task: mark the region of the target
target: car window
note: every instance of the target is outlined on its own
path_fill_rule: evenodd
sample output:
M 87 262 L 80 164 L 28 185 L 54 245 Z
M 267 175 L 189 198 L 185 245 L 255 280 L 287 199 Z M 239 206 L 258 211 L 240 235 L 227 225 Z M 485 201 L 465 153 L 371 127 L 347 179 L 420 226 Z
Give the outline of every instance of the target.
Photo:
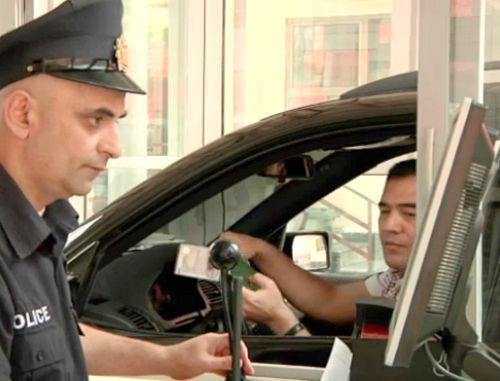
M 167 224 L 141 242 L 141 244 L 158 242 L 160 236 L 165 240 L 177 240 L 199 245 L 207 245 L 219 236 L 223 231 L 227 229 L 256 206 L 271 195 L 280 184 L 279 180 L 275 178 L 265 177 L 255 174 L 218 193 L 206 201 L 197 205 L 193 208 Z
M 386 152 L 382 157 L 380 149 L 356 147 L 352 150 L 330 150 L 307 153 L 316 163 L 313 177 L 306 180 L 293 180 L 259 175 L 265 167 L 273 162 L 262 162 L 254 173 L 239 181 L 238 173 L 223 179 L 234 182 L 229 188 L 224 180 L 220 182 L 219 192 L 211 195 L 194 194 L 185 212 L 163 224 L 138 244 L 128 248 L 103 265 L 96 273 L 93 285 L 81 314 L 83 321 L 115 329 L 193 334 L 223 330 L 222 298 L 218 285 L 210 281 L 178 275 L 175 270 L 180 241 L 198 245 L 207 245 L 227 229 L 253 234 L 278 244 L 284 230 L 326 231 L 328 235 L 330 262 L 329 275 L 354 270 L 361 279 L 365 273 L 378 270 L 374 261 L 366 259 L 369 255 L 377 256 L 376 248 L 369 252 L 369 231 L 373 242 L 378 242 L 376 224 L 378 211 L 376 207 L 385 178 L 385 173 L 380 171 L 380 177 L 364 173 L 385 159 L 407 152 L 405 148 L 392 150 L 384 148 Z M 311 240 L 316 253 L 310 256 L 312 263 L 325 251 L 318 240 Z M 314 330 L 317 334 L 333 334 L 328 331 Z M 251 326 L 249 333 L 262 334 Z M 360 197 L 365 201 L 366 206 L 361 206 Z M 363 255 L 352 249 L 357 246 Z M 347 188 L 338 188 L 347 182 Z
M 328 260 L 318 263 L 318 255 L 323 255 L 321 249 L 317 256 L 313 255 L 317 251 L 317 242 L 311 241 L 311 249 L 302 248 L 307 255 L 294 259 L 298 265 L 308 270 L 320 269 L 331 274 L 351 274 L 357 277 L 362 277 L 386 269 L 378 233 L 378 204 L 385 182 L 385 172 L 380 170 L 366 174 L 362 174 L 324 197 L 298 214 L 286 224 L 285 232 L 327 232 L 329 248 Z M 200 245 L 209 245 L 224 231 L 229 229 L 253 209 L 274 194 L 283 183 L 279 179 L 253 174 L 220 192 L 171 221 L 143 240 L 140 244 L 148 246 L 163 241 L 177 241 Z M 307 153 L 317 162 L 328 155 L 328 151 L 319 150 Z M 379 167 L 388 168 L 398 158 L 389 161 Z

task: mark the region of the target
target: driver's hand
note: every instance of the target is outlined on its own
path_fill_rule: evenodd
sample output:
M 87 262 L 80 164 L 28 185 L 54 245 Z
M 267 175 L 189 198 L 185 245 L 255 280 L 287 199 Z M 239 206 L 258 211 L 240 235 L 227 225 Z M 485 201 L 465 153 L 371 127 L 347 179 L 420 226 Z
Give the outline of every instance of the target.
M 243 312 L 245 319 L 250 320 L 268 325 L 276 334 L 282 334 L 298 322 L 297 318 L 284 301 L 281 293 L 275 282 L 270 278 L 260 273 L 257 273 L 249 277 L 249 281 L 259 287 L 256 291 L 243 287 Z
M 248 259 L 252 258 L 259 253 L 267 251 L 266 247 L 270 245 L 263 240 L 253 237 L 249 235 L 242 234 L 229 231 L 225 231 L 221 236 L 221 237 L 232 241 L 236 243 L 240 248 L 242 254 L 244 258 Z

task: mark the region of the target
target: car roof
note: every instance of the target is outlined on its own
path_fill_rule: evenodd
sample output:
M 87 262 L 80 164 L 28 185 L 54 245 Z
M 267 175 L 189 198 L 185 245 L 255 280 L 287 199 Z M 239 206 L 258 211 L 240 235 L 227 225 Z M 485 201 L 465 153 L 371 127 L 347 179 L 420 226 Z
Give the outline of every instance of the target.
M 343 93 L 340 97 L 340 99 L 346 99 L 385 94 L 394 94 L 408 92 L 416 92 L 418 83 L 418 71 L 411 71 L 413 72 L 404 73 L 395 75 L 368 83 Z

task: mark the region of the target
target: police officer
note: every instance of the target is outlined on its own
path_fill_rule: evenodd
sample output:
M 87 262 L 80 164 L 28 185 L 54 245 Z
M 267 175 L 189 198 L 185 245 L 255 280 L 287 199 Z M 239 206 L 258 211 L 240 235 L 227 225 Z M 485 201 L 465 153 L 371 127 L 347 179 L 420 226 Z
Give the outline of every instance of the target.
M 207 334 L 171 347 L 161 346 L 115 335 L 86 326 L 81 336 L 73 313 L 64 270 L 62 252 L 67 235 L 77 224 L 77 215 L 65 199 L 73 195 L 83 195 L 91 190 L 92 180 L 105 169 L 108 160 L 122 154 L 116 120 L 125 115 L 125 93 L 145 93 L 125 74 L 126 54 L 121 36 L 122 0 L 69 0 L 42 17 L 0 37 L 0 380 L 85 380 L 88 372 L 95 374 L 165 374 L 175 378 L 188 378 L 207 372 L 223 372 L 230 369 L 229 341 L 226 335 Z M 243 365 L 247 373 L 254 372 L 243 346 Z

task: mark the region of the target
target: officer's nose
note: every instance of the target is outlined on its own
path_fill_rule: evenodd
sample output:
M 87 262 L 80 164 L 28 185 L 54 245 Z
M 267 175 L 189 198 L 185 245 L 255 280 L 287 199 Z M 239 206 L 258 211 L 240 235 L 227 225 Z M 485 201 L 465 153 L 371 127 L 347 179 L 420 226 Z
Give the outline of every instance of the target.
M 99 152 L 104 154 L 110 158 L 119 158 L 122 154 L 122 144 L 117 122 L 107 129 L 103 135 L 98 148 Z

